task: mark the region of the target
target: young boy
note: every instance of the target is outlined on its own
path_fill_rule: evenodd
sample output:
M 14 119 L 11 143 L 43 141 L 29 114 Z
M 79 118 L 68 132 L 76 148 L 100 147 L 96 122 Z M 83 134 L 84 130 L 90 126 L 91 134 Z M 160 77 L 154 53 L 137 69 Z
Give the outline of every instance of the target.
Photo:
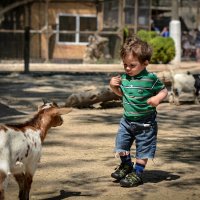
M 120 96 L 122 96 L 124 112 L 120 122 L 119 129 L 116 138 L 115 150 L 117 154 L 119 154 L 121 161 L 121 165 L 110 176 L 120 181 L 120 186 L 129 187 L 137 186 L 143 183 L 141 175 L 149 158 L 153 158 L 156 150 L 157 131 L 156 112 L 156 108 L 163 99 L 167 96 L 168 92 L 164 84 L 160 82 L 156 75 L 148 72 L 146 68 L 152 56 L 152 48 L 145 42 L 136 37 L 127 39 L 121 49 L 120 54 L 124 67 L 125 73 L 121 77 L 119 76 L 112 77 L 110 81 L 110 86 L 113 92 Z M 134 140 L 136 145 L 136 164 L 132 163 L 131 159 L 130 150 Z

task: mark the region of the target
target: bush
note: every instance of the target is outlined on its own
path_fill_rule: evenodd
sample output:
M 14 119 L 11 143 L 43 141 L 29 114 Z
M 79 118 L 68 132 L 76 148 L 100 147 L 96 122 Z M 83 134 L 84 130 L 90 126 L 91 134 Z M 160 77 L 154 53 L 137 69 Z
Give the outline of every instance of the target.
M 148 42 L 152 39 L 158 36 L 158 35 L 155 31 L 151 31 L 141 30 L 137 32 L 137 36 L 143 40 L 143 41 Z
M 139 32 L 138 30 L 137 36 L 144 41 L 145 41 L 151 45 L 153 49 L 153 54 L 150 62 L 154 64 L 158 64 L 161 63 L 165 64 L 168 63 L 174 58 L 175 54 L 175 46 L 174 42 L 172 38 L 168 37 L 167 38 L 159 36 L 156 32 L 152 31 L 150 31 L 140 30 Z

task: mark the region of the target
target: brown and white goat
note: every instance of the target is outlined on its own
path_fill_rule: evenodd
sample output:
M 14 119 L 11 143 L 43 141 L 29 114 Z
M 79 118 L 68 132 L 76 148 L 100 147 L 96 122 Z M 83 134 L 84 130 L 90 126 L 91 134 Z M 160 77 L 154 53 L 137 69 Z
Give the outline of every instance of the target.
M 13 125 L 10 124 L 0 125 L 0 200 L 4 200 L 4 193 L 6 180 L 9 174 L 13 174 L 18 184 L 19 188 L 19 196 L 18 196 L 20 200 L 28 200 L 32 182 L 32 180 L 41 156 L 42 144 L 43 143 L 47 133 L 50 128 L 53 127 L 61 126 L 63 122 L 61 115 L 69 113 L 71 110 L 71 108 L 62 108 L 58 107 L 56 103 L 44 103 L 44 105 L 40 106 L 37 113 L 32 119 L 24 123 Z

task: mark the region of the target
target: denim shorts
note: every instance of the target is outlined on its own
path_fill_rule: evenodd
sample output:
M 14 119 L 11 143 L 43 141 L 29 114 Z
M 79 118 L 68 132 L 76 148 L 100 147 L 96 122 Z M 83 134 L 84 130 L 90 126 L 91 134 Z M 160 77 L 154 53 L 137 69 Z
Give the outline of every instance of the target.
M 135 140 L 136 152 L 136 158 L 141 159 L 150 158 L 154 158 L 155 153 L 156 149 L 157 137 L 157 129 L 156 114 L 147 117 L 141 120 L 135 121 L 130 121 L 124 118 L 121 118 L 119 127 L 117 135 L 116 134 L 115 152 L 119 153 L 120 152 L 130 152 L 132 144 Z

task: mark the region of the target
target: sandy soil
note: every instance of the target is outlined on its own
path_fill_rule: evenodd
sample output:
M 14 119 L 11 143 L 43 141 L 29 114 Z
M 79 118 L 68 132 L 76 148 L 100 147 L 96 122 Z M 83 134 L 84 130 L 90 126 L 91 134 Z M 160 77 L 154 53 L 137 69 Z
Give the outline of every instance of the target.
M 200 106 L 192 104 L 184 104 L 180 106 L 170 105 L 166 102 L 158 106 L 158 120 L 159 124 L 158 147 L 157 153 L 155 159 L 149 161 L 144 174 L 144 184 L 135 188 L 123 188 L 109 176 L 119 163 L 119 159 L 114 157 L 113 149 L 115 136 L 123 108 L 99 109 L 97 104 L 95 109 L 75 109 L 69 114 L 64 116 L 64 124 L 60 127 L 51 129 L 45 141 L 41 161 L 35 175 L 31 191 L 31 200 L 61 200 L 65 199 L 74 200 L 100 199 L 105 200 L 131 199 L 140 200 L 195 200 L 200 199 L 200 193 L 199 189 L 200 181 L 200 173 L 199 169 L 200 151 L 199 141 L 200 137 Z M 0 122 L 19 122 L 25 120 L 29 117 L 37 110 L 37 106 L 41 104 L 42 98 L 48 98 L 57 101 L 60 105 L 64 105 L 65 100 L 71 93 L 78 92 L 99 87 L 103 87 L 108 84 L 110 74 L 49 74 L 25 75 L 13 74 L 0 75 Z M 18 189 L 13 177 L 10 177 L 8 188 L 6 195 L 6 200 L 16 200 Z M 134 146 L 132 152 L 134 156 Z

